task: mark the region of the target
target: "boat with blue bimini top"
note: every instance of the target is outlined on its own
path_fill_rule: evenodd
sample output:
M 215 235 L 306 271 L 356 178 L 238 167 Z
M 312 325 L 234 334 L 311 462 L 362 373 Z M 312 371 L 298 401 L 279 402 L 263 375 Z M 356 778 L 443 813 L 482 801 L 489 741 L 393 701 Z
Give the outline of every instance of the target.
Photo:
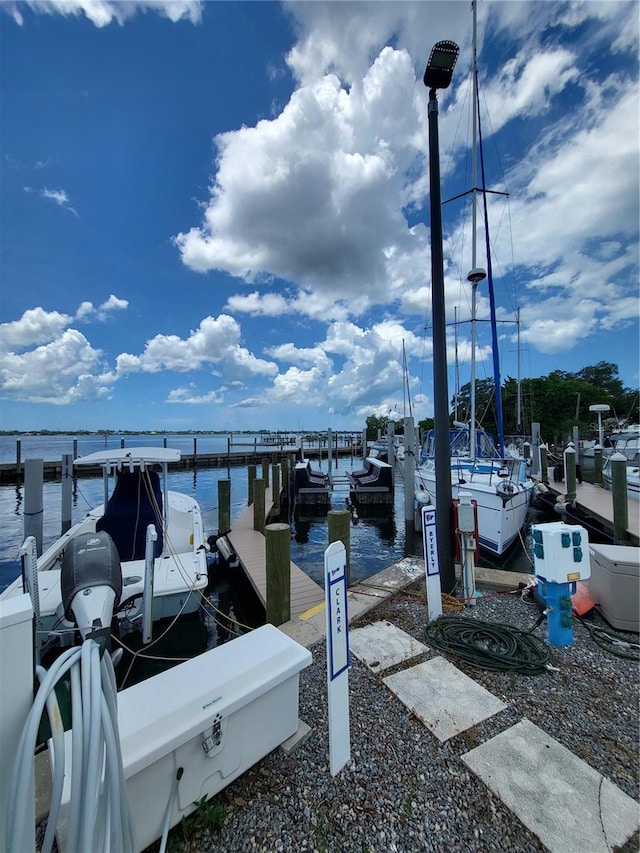
M 3 600 L 29 591 L 33 601 L 37 625 L 36 645 L 42 653 L 47 646 L 64 647 L 73 645 L 75 632 L 105 630 L 112 625 L 112 611 L 118 633 L 123 634 L 138 631 L 150 640 L 153 622 L 197 613 L 208 581 L 206 544 L 200 507 L 193 497 L 167 489 L 167 465 L 180 460 L 180 451 L 168 448 L 139 447 L 100 451 L 75 459 L 74 466 L 100 466 L 103 472 L 104 502 L 92 509 L 38 557 L 34 537 L 28 537 L 21 549 L 22 573 L 0 596 Z M 114 487 L 109 495 L 110 480 Z

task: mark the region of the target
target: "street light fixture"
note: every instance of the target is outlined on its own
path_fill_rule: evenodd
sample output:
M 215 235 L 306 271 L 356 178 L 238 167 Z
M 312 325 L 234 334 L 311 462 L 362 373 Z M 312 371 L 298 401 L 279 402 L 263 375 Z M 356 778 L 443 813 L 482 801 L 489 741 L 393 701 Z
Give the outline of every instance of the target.
M 453 560 L 452 499 L 449 430 L 449 402 L 447 373 L 445 301 L 439 151 L 437 89 L 445 89 L 450 85 L 454 69 L 459 53 L 459 46 L 450 41 L 440 41 L 433 46 L 422 81 L 429 90 L 428 114 L 429 144 L 430 206 L 431 258 L 433 338 L 434 414 L 435 444 L 436 506 L 436 529 L 441 585 L 444 592 L 449 593 L 453 591 L 456 582 Z
M 433 46 L 425 71 L 423 79 L 424 85 L 430 89 L 446 89 L 450 85 L 454 69 L 459 53 L 459 49 L 458 45 L 451 41 L 440 41 Z

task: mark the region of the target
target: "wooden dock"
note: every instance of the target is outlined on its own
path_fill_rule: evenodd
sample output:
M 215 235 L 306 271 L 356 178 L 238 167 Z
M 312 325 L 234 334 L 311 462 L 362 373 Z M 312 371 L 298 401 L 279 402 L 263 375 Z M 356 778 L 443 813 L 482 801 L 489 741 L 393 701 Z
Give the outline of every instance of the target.
M 583 482 L 576 484 L 576 506 L 587 515 L 603 525 L 606 529 L 613 530 L 614 525 L 613 510 L 613 499 L 612 492 L 596 484 Z M 635 545 L 640 545 L 640 501 L 628 499 L 628 525 L 627 532 L 630 542 Z M 547 486 L 551 494 L 556 496 L 565 494 L 563 490 L 565 484 L 548 482 Z
M 254 517 L 253 505 L 250 505 L 232 525 L 232 529 L 227 535 L 257 595 L 266 607 L 266 548 L 264 534 L 253 529 Z M 290 612 L 292 618 L 300 615 L 324 602 L 324 589 L 303 572 L 295 563 L 291 562 Z M 273 507 L 272 489 L 268 487 L 265 491 L 265 515 L 268 519 Z

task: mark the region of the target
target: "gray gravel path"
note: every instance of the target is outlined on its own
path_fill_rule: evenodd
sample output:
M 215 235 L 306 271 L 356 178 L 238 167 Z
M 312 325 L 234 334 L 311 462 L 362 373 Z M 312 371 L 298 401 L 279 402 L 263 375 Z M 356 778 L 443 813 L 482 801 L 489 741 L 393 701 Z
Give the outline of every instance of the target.
M 545 847 L 464 764 L 460 755 L 527 717 L 637 801 L 640 796 L 638 708 L 639 664 L 613 656 L 596 645 L 587 631 L 577 623 L 572 647 L 552 648 L 552 663 L 560 670 L 531 677 L 480 670 L 450 657 L 453 663 L 507 704 L 507 709 L 445 743 L 440 743 L 381 682 L 383 676 L 442 653 L 436 649 L 382 674 L 374 674 L 352 655 L 350 678 L 352 760 L 335 779 L 329 774 L 325 655 L 323 642 L 312 647 L 313 664 L 300 675 L 300 718 L 312 727 L 311 737 L 288 756 L 279 748 L 225 789 L 215 800 L 224 806 L 226 818 L 220 830 L 201 825 L 189 828 L 186 842 L 179 826 L 172 831 L 169 850 L 196 853 L 242 853 L 250 851 L 307 851 L 351 853 L 374 853 L 425 851 L 544 851 Z M 422 582 L 416 582 L 408 592 L 383 602 L 353 626 L 385 619 L 422 641 L 427 615 Z M 467 616 L 528 629 L 535 623 L 538 612 L 515 595 L 498 594 L 465 611 Z M 624 853 L 639 851 L 638 834 L 623 847 Z M 544 624 L 535 633 L 546 640 Z

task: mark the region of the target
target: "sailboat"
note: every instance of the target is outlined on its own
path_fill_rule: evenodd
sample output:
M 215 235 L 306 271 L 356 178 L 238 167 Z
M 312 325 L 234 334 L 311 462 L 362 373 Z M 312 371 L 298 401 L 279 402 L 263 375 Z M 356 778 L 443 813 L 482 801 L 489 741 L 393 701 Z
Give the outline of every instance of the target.
M 477 60 L 477 19 L 476 4 L 472 2 L 473 16 L 472 109 L 473 115 L 472 188 L 472 265 L 467 278 L 472 286 L 470 417 L 468 424 L 456 421 L 450 432 L 451 483 L 454 506 L 461 493 L 470 496 L 477 509 L 477 538 L 484 555 L 494 559 L 501 559 L 518 539 L 525 523 L 534 485 L 528 473 L 526 460 L 506 456 L 502 410 L 495 309 L 488 228 L 485 181 L 479 110 Z M 476 301 L 478 285 L 487 278 L 491 313 L 492 342 L 498 442 L 484 429 L 476 424 L 475 377 L 476 325 L 477 320 Z M 415 496 L 417 505 L 436 504 L 435 430 L 430 430 L 425 436 L 415 473 Z M 477 210 L 478 194 L 483 198 L 484 210 L 487 271 L 477 264 Z M 482 188 L 477 187 L 478 156 L 481 164 Z

